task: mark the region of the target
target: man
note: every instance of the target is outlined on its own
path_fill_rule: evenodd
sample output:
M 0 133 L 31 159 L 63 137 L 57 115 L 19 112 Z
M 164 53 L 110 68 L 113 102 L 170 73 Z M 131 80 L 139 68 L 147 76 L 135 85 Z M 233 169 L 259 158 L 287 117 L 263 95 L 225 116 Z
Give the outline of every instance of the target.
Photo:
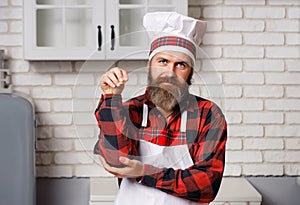
M 165 205 L 206 204 L 212 201 L 218 192 L 222 177 L 224 167 L 225 147 L 227 135 L 225 119 L 220 109 L 212 102 L 189 93 L 188 89 L 191 82 L 196 54 L 196 45 L 200 44 L 206 26 L 204 22 L 172 12 L 157 12 L 144 15 L 144 25 L 147 30 L 156 36 L 151 44 L 148 68 L 148 84 L 145 94 L 133 98 L 122 104 L 122 92 L 128 79 L 128 73 L 124 69 L 116 67 L 111 69 L 102 76 L 100 84 L 103 94 L 95 113 L 101 131 L 94 152 L 100 155 L 101 162 L 106 170 L 118 177 L 123 179 L 116 199 L 115 204 L 144 204 L 148 205 L 161 204 Z M 161 32 L 164 35 L 156 35 Z

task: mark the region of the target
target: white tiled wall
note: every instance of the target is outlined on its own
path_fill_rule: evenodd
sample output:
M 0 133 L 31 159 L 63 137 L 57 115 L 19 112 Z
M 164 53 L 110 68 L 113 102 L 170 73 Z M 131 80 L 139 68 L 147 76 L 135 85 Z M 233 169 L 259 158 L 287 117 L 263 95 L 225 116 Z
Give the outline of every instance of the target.
M 204 38 L 203 48 L 198 65 L 203 68 L 196 73 L 192 90 L 197 93 L 201 92 L 203 96 L 210 97 L 220 104 L 226 115 L 229 126 L 229 136 L 227 148 L 225 176 L 254 175 L 272 175 L 276 176 L 285 175 L 300 175 L 300 72 L 300 31 L 300 0 L 189 0 L 189 15 L 196 18 L 204 18 L 208 23 L 208 31 Z M 9 59 L 8 65 L 13 73 L 12 82 L 14 86 L 14 90 L 29 94 L 34 100 L 36 107 L 36 113 L 39 124 L 39 147 L 36 155 L 37 175 L 49 177 L 96 176 L 109 176 L 103 169 L 94 162 L 92 151 L 98 132 L 93 112 L 101 92 L 98 87 L 100 75 L 115 62 L 110 61 L 90 62 L 28 62 L 23 60 L 22 47 L 22 20 L 23 16 L 22 0 L 0 0 L 0 49 L 4 49 Z M 145 61 L 119 62 L 122 67 L 131 71 L 129 85 L 124 96 L 127 98 L 142 91 L 136 85 L 144 86 L 146 82 L 146 72 L 142 69 L 137 69 L 147 66 Z

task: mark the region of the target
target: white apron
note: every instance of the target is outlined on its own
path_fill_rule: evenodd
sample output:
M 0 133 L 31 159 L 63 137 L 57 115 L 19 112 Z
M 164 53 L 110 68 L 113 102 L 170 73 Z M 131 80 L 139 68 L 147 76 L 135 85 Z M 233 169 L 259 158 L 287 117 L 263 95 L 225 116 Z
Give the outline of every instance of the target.
M 123 178 L 122 182 L 115 201 L 115 205 L 199 205 L 199 203 L 194 202 L 181 198 L 173 196 L 157 189 L 140 184 L 135 179 Z M 152 166 L 163 168 L 185 169 L 193 165 L 193 162 L 190 156 L 189 151 L 187 145 L 167 146 L 162 146 L 158 145 L 142 140 L 140 142 L 140 160 L 145 164 L 154 165 Z M 182 113 L 181 122 L 181 132 L 186 131 L 187 113 L 186 111 Z M 144 126 L 145 118 L 148 119 L 148 110 L 144 105 L 143 116 L 143 121 L 142 126 Z

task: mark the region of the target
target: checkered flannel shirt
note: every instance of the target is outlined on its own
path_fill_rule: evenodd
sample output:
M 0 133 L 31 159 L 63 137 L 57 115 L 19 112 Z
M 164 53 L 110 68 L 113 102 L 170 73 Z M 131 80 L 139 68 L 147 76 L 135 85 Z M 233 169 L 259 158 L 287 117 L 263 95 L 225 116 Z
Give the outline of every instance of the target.
M 110 165 L 120 167 L 119 157 L 123 156 L 131 158 L 135 156 L 139 156 L 139 133 L 142 128 L 143 108 L 145 102 L 149 108 L 149 113 L 147 126 L 151 126 L 155 128 L 161 128 L 163 122 L 166 130 L 179 131 L 181 118 L 180 109 L 187 109 L 188 115 L 186 133 L 186 140 L 181 137 L 153 137 L 145 135 L 143 140 L 164 146 L 173 145 L 187 144 L 189 148 L 189 152 L 194 164 L 186 169 L 158 168 L 144 163 L 144 174 L 139 182 L 144 185 L 155 188 L 172 195 L 200 203 L 209 203 L 214 199 L 219 189 L 223 173 L 225 160 L 225 146 L 227 138 L 227 128 L 224 116 L 218 106 L 212 102 L 202 98 L 190 94 L 174 112 L 168 122 L 164 121 L 164 118 L 149 99 L 147 92 L 145 94 L 132 99 L 122 104 L 122 95 L 104 94 L 101 98 L 95 114 L 100 130 L 99 139 L 96 144 L 93 153 L 102 155 Z

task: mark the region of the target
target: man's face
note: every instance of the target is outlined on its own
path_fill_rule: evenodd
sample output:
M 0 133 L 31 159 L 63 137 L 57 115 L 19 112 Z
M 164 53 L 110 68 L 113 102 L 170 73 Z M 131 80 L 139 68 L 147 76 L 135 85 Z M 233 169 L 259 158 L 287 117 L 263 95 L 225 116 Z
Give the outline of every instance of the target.
M 155 104 L 160 107 L 167 111 L 171 111 L 182 99 L 188 92 L 188 88 L 193 71 L 193 69 L 191 66 L 191 60 L 189 56 L 183 53 L 175 51 L 165 51 L 156 54 L 151 60 L 149 67 L 149 74 L 148 78 L 149 82 L 149 93 L 154 103 Z

